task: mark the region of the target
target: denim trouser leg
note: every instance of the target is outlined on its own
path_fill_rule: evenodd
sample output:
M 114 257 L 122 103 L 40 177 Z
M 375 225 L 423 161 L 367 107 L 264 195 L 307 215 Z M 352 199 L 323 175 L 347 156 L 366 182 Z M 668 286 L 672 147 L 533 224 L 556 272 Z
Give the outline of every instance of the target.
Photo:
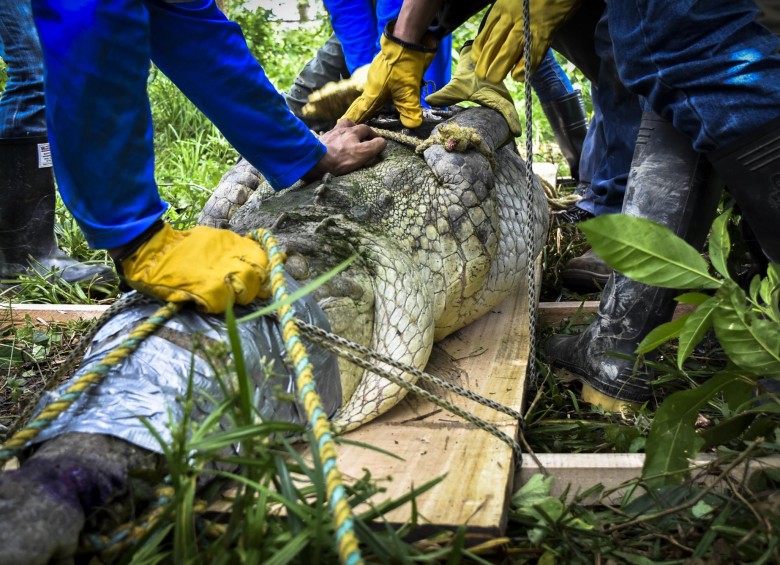
M 530 79 L 530 83 L 541 103 L 551 102 L 574 92 L 574 89 L 569 79 L 555 58 L 551 50 L 548 50 L 545 56 L 539 66 Z
M 600 58 L 598 86 L 592 89 L 594 115 L 590 128 L 600 128 L 589 138 L 592 145 L 588 150 L 587 156 L 594 161 L 587 166 L 593 168 L 589 189 L 577 206 L 597 216 L 608 213 L 620 213 L 642 113 L 639 98 L 624 87 L 617 74 L 612 43 L 610 39 L 608 18 L 605 14 L 597 25 L 595 35 L 596 50 Z
M 3 0 L 0 4 L 0 56 L 6 62 L 8 78 L 4 92 L 0 98 L 0 138 L 39 137 L 46 134 L 43 74 L 43 58 L 32 14 L 30 0 Z
M 619 74 L 627 88 L 647 99 L 652 109 L 693 140 L 694 150 L 708 152 L 732 142 L 758 127 L 780 116 L 780 40 L 755 21 L 758 11 L 754 0 L 622 0 L 608 2 L 609 23 Z

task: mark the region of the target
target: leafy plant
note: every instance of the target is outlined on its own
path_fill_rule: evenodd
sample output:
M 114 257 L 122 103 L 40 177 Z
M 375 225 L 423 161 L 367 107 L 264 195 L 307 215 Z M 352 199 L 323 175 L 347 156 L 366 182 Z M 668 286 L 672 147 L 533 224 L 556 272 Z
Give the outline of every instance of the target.
M 729 360 L 727 367 L 698 388 L 673 394 L 659 407 L 646 445 L 647 455 L 643 474 L 651 486 L 681 483 L 689 461 L 705 443 L 704 438 L 695 432 L 694 425 L 699 409 L 721 393 L 735 415 L 779 409 L 777 402 L 764 408 L 756 408 L 750 397 L 756 383 L 761 378 L 780 379 L 780 312 L 777 307 L 780 294 L 780 264 L 770 264 L 765 277 L 754 276 L 746 293 L 734 279 L 728 262 L 731 243 L 728 228 L 731 214 L 729 210 L 715 220 L 709 242 L 709 255 L 715 276 L 699 252 L 666 228 L 646 219 L 622 215 L 607 215 L 582 223 L 581 227 L 596 252 L 615 269 L 642 283 L 681 290 L 702 289 L 679 296 L 679 302 L 695 306 L 694 310 L 653 330 L 639 345 L 637 353 L 646 353 L 675 338 L 679 341 L 677 361 L 679 369 L 708 332 L 713 331 Z M 732 439 L 747 428 L 753 419 L 743 419 L 720 439 Z

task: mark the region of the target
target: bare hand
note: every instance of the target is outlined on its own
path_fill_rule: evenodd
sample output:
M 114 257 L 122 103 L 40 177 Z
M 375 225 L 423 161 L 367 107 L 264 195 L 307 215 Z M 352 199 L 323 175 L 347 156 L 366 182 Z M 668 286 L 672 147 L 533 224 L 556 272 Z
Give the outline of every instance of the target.
M 358 125 L 348 119 L 341 119 L 333 129 L 323 134 L 319 139 L 327 147 L 327 153 L 302 179 L 307 180 L 313 180 L 319 178 L 326 173 L 330 173 L 334 175 L 344 175 L 361 167 L 383 150 L 387 141 L 368 126 L 363 124 Z

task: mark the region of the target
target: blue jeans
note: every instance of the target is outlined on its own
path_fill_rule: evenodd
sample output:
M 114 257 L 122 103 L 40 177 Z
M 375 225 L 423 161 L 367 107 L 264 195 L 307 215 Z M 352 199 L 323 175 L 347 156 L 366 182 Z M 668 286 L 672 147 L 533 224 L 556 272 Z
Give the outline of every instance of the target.
M 0 55 L 7 65 L 8 80 L 0 100 L 0 138 L 39 137 L 46 134 L 43 73 L 43 58 L 32 14 L 30 0 L 9 0 L 0 2 Z
M 780 40 L 755 21 L 758 13 L 754 0 L 624 0 L 608 2 L 609 25 L 619 74 L 624 86 L 646 99 L 653 110 L 690 138 L 696 151 L 707 153 L 738 139 L 780 115 Z
M 554 101 L 574 92 L 574 89 L 569 79 L 555 58 L 551 50 L 548 51 L 537 69 L 531 77 L 529 81 L 537 96 L 540 102 L 543 103 Z
M 577 203 L 578 207 L 595 215 L 621 212 L 629 172 L 642 113 L 639 97 L 625 88 L 618 75 L 612 43 L 610 38 L 607 14 L 600 19 L 595 31 L 595 47 L 600 60 L 598 83 L 592 83 L 593 116 L 586 137 L 580 162 L 580 181 L 590 183 L 581 201 Z

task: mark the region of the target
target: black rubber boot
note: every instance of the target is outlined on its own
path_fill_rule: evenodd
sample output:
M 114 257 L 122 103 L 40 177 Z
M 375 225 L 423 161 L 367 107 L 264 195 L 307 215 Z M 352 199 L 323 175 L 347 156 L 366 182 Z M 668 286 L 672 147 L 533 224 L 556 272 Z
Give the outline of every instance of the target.
M 709 155 L 710 160 L 739 206 L 743 217 L 767 258 L 773 262 L 780 263 L 780 117 L 755 131 Z
M 545 351 L 548 362 L 553 366 L 572 373 L 583 382 L 583 399 L 609 410 L 615 410 L 629 404 L 638 404 L 649 400 L 651 393 L 648 383 L 653 377 L 643 368 L 635 372 L 635 350 L 640 341 L 655 327 L 670 320 L 675 306 L 673 298 L 678 291 L 645 285 L 615 272 L 610 278 L 603 292 L 596 320 L 581 334 L 574 336 L 557 335 L 549 339 Z M 702 246 L 712 222 L 722 190 L 722 184 L 705 157 L 692 150 L 691 142 L 668 122 L 649 112 L 643 115 L 632 163 L 622 213 L 652 220 L 665 226 L 697 248 Z M 612 352 L 629 358 L 613 357 Z
M 576 91 L 561 98 L 540 104 L 550 124 L 556 140 L 570 168 L 571 175 L 575 180 L 579 180 L 579 162 L 588 126 L 588 122 L 580 90 Z
M 327 83 L 341 80 L 350 76 L 346 63 L 341 45 L 336 36 L 332 35 L 319 49 L 311 60 L 306 63 L 295 80 L 289 92 L 284 95 L 288 106 L 294 114 L 302 120 L 311 129 L 315 131 L 326 131 L 335 127 L 335 122 L 327 122 L 319 120 L 311 120 L 303 117 L 301 110 L 306 103 L 310 94 L 323 87 Z
M 68 283 L 105 284 L 117 282 L 117 278 L 113 270 L 105 265 L 86 265 L 73 260 L 57 247 L 54 231 L 55 213 L 55 187 L 48 154 L 48 144 L 45 137 L 32 138 L 0 139 L 0 252 L 0 278 L 8 279 L 33 270 L 48 278 L 60 278 Z

